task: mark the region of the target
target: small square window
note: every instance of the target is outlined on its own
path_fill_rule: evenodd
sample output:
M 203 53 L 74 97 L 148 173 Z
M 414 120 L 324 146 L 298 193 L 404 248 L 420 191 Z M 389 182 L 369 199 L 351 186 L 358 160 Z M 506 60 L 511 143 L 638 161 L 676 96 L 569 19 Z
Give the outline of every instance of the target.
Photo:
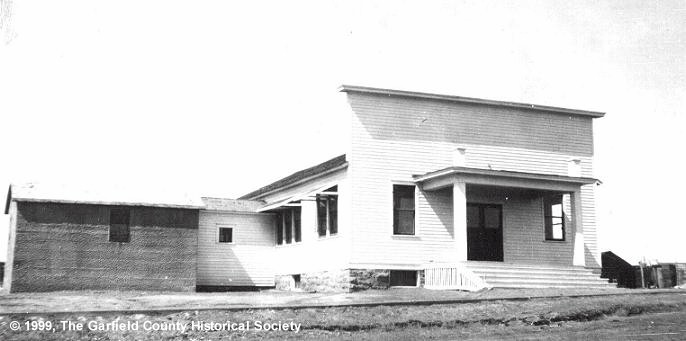
M 233 228 L 224 227 L 220 227 L 219 230 L 219 238 L 218 242 L 221 243 L 233 243 Z

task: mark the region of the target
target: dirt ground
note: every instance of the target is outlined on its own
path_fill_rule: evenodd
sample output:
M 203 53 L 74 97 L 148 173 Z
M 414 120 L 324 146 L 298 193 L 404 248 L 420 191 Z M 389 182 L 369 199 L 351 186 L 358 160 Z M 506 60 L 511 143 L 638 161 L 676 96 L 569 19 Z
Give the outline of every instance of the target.
M 425 305 L 408 305 L 282 309 L 214 310 L 188 310 L 172 312 L 125 313 L 119 312 L 99 313 L 8 314 L 0 316 L 0 340 L 54 340 L 117 340 L 122 339 L 145 340 L 290 339 L 393 339 L 397 340 L 432 339 L 563 339 L 686 340 L 686 292 L 673 291 L 648 294 L 639 292 L 632 294 L 589 297 L 554 297 L 517 301 L 500 300 L 477 303 L 460 303 Z
M 646 292 L 655 292 L 626 289 L 557 289 L 553 288 L 541 289 L 496 289 L 479 292 L 449 291 L 439 291 L 420 288 L 406 289 L 374 290 L 352 293 L 308 293 L 271 290 L 256 292 L 197 293 L 125 291 L 69 291 L 42 293 L 19 293 L 0 296 L 0 313 L 27 312 L 98 311 L 129 310 L 143 311 L 152 309 L 159 310 L 204 309 L 234 309 L 268 307 L 333 306 L 356 304 L 383 304 L 413 302 L 433 303 L 437 302 L 522 297 L 551 297 L 577 295 L 616 294 Z

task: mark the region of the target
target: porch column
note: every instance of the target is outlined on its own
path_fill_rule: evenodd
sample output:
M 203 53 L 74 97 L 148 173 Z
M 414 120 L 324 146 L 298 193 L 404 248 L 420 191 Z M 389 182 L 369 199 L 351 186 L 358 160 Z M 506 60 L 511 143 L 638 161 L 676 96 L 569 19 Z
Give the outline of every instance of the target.
M 453 220 L 454 236 L 456 248 L 457 261 L 467 261 L 467 209 L 466 188 L 466 184 L 463 182 L 455 182 L 453 185 Z
M 585 266 L 585 256 L 583 227 L 582 214 L 581 193 L 579 188 L 570 194 L 570 201 L 572 212 L 572 216 L 574 228 L 574 237 L 573 260 L 573 266 Z

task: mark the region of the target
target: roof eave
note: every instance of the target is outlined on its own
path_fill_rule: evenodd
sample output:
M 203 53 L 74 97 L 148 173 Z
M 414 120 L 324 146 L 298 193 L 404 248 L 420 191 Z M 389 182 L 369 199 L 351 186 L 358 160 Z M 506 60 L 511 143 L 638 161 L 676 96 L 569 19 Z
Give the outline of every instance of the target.
M 583 116 L 595 118 L 600 118 L 605 116 L 605 112 L 592 111 L 557 107 L 524 103 L 503 101 L 466 97 L 419 92 L 388 89 L 349 85 L 341 85 L 338 90 L 341 92 L 353 92 L 394 96 L 429 99 L 484 105 L 502 107 L 507 107 L 528 110 L 550 112 L 572 115 Z
M 260 191 L 258 190 L 252 193 L 249 193 L 243 196 L 239 197 L 240 200 L 260 200 L 266 196 L 279 191 L 290 188 L 323 176 L 339 171 L 348 167 L 348 162 L 345 163 L 333 168 L 314 174 L 308 177 L 304 178 L 292 183 L 282 186 L 260 193 L 252 194 Z
M 119 206 L 128 206 L 151 207 L 169 208 L 188 209 L 192 209 L 196 210 L 203 209 L 203 205 L 163 204 L 137 202 L 115 201 L 100 201 L 78 200 L 54 199 L 23 198 L 13 198 L 12 201 L 23 202 L 46 203 L 75 204 L 94 205 Z
M 456 174 L 481 175 L 485 176 L 504 177 L 524 179 L 548 181 L 582 185 L 594 184 L 599 182 L 600 180 L 594 178 L 582 177 L 575 177 L 556 175 L 533 173 L 499 170 L 492 170 L 464 167 L 449 167 L 447 168 L 431 172 L 421 175 L 413 175 L 415 182 L 419 183 L 437 178 Z

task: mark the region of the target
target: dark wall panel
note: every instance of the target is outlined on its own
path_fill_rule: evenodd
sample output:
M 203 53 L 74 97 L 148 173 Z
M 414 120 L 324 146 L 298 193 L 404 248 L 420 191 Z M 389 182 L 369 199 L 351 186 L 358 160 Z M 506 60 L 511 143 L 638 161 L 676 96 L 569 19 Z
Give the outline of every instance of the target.
M 109 242 L 109 228 L 110 206 L 73 204 L 39 203 L 19 202 L 17 216 L 17 228 L 13 274 L 12 292 L 96 289 L 156 290 L 193 291 L 196 284 L 196 267 L 198 210 L 168 208 L 130 207 L 130 243 Z

